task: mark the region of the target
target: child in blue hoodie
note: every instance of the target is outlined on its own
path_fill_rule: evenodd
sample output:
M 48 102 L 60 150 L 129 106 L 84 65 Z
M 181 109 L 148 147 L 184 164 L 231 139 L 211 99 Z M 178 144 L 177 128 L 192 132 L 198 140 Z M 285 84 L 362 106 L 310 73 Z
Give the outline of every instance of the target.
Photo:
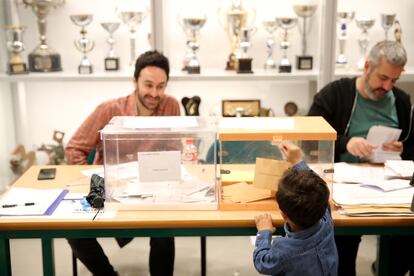
M 272 235 L 275 231 L 270 214 L 265 214 L 255 217 L 256 226 L 258 231 L 256 241 L 256 245 L 253 255 L 255 268 L 259 273 L 269 275 L 298 275 L 302 276 L 311 275 L 325 275 L 336 276 L 338 268 L 338 256 L 334 240 L 333 222 L 329 205 L 329 190 L 325 181 L 309 168 L 306 163 L 302 160 L 300 148 L 292 144 L 284 144 L 280 147 L 287 160 L 292 163 L 293 167 L 286 171 L 279 183 L 276 198 L 281 214 L 285 221 L 284 229 L 286 234 L 284 237 L 277 237 L 272 242 Z

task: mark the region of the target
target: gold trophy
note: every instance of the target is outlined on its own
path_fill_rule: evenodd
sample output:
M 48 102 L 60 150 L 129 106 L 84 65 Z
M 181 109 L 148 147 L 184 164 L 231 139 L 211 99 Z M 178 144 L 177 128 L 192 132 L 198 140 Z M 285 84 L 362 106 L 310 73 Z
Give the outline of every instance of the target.
M 402 43 L 401 37 L 402 33 L 402 29 L 400 24 L 399 21 L 400 20 L 395 20 L 395 27 L 394 32 L 395 40 L 400 43 Z
M 10 60 L 7 66 L 7 73 L 11 75 L 14 74 L 21 74 L 28 73 L 26 64 L 23 60 L 21 53 L 24 49 L 24 46 L 22 40 L 23 33 L 27 27 L 23 26 L 5 26 L 7 41 L 7 48 L 10 52 L 11 56 L 10 55 Z
M 46 38 L 46 18 L 49 12 L 52 7 L 57 7 L 63 4 L 65 0 L 23 0 L 23 2 L 27 8 L 27 6 L 31 7 L 37 18 L 38 27 L 40 36 L 40 44 L 30 53 L 28 58 L 29 62 L 29 70 L 33 72 L 47 72 L 62 71 L 60 55 L 53 50 L 47 43 Z
M 75 25 L 81 27 L 81 38 L 75 41 L 74 42 L 75 46 L 79 51 L 83 53 L 83 57 L 79 66 L 78 67 L 78 74 L 93 74 L 93 67 L 89 59 L 86 55 L 88 52 L 92 51 L 95 45 L 94 41 L 90 40 L 91 39 L 86 38 L 86 31 L 85 27 L 91 23 L 93 19 L 93 14 L 79 14 L 75 15 L 70 15 L 70 18 Z
M 238 70 L 238 58 L 240 57 L 240 53 L 239 48 L 242 34 L 242 30 L 246 28 L 250 30 L 256 18 L 256 12 L 253 7 L 250 12 L 243 7 L 241 0 L 232 0 L 231 6 L 226 9 L 222 7 L 218 8 L 219 21 L 226 31 L 230 42 L 231 52 L 228 59 L 226 66 L 226 70 Z

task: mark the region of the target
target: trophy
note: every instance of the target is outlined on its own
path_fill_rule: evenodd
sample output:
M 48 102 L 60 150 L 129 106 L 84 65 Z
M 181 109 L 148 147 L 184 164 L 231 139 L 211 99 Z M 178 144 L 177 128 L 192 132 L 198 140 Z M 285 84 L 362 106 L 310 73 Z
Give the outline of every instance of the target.
M 388 33 L 389 29 L 393 26 L 395 20 L 396 14 L 386 14 L 382 13 L 381 16 L 381 23 L 383 28 L 385 32 L 385 40 L 388 40 Z
M 200 17 L 184 17 L 178 16 L 178 21 L 180 25 L 184 31 L 187 37 L 186 46 L 187 44 L 186 56 L 184 60 L 184 66 L 183 70 L 185 70 L 190 74 L 200 74 L 200 64 L 196 54 L 199 47 L 199 36 L 200 30 L 206 22 L 206 16 L 204 15 Z
M 86 31 L 85 27 L 91 23 L 93 19 L 93 14 L 80 14 L 76 15 L 70 15 L 70 18 L 75 25 L 81 27 L 81 38 L 73 42 L 78 50 L 83 53 L 83 57 L 79 66 L 78 65 L 78 70 L 79 74 L 93 74 L 93 67 L 90 61 L 86 55 L 88 52 L 92 51 L 95 45 L 94 41 L 90 40 L 91 39 L 86 38 Z
M 242 6 L 241 0 L 232 0 L 231 6 L 224 11 L 221 6 L 218 10 L 219 18 L 221 24 L 225 29 L 229 39 L 230 43 L 231 52 L 228 59 L 226 66 L 226 70 L 237 70 L 238 66 L 239 51 L 240 41 L 242 33 L 243 28 L 251 28 L 254 22 L 256 13 L 254 8 L 250 13 Z
M 356 13 L 352 11 L 350 12 L 338 12 L 337 15 L 337 20 L 340 25 L 339 44 L 339 56 L 337 57 L 336 64 L 339 66 L 343 66 L 347 65 L 347 59 L 345 55 L 345 51 L 347 36 L 347 24 L 349 24 L 353 19 L 355 14 Z
M 181 101 L 181 102 L 184 108 L 186 116 L 198 116 L 200 115 L 199 111 L 199 107 L 201 102 L 201 98 L 198 96 L 194 96 L 190 98 L 186 97 L 183 97 Z
M 277 17 L 276 20 L 278 24 L 284 31 L 284 33 L 283 38 L 281 42 L 280 47 L 283 52 L 282 57 L 279 64 L 279 73 L 289 73 L 292 71 L 292 67 L 290 62 L 288 58 L 288 50 L 290 46 L 290 43 L 288 39 L 288 30 L 289 30 L 295 27 L 297 23 L 297 18 L 293 17 Z
M 8 50 L 9 50 L 11 55 L 10 60 L 7 66 L 7 74 L 19 74 L 28 73 L 26 64 L 23 60 L 21 53 L 24 49 L 23 40 L 22 36 L 26 28 L 25 26 L 5 26 L 7 41 L 6 45 Z
M 402 42 L 401 39 L 402 31 L 401 26 L 398 20 L 395 20 L 395 28 L 394 32 L 395 40 L 400 43 Z
M 296 57 L 296 65 L 297 69 L 302 70 L 311 70 L 313 67 L 313 58 L 311 55 L 307 55 L 307 29 L 307 19 L 311 17 L 312 17 L 316 10 L 317 6 L 318 5 L 294 5 L 293 8 L 296 15 L 302 18 L 302 22 L 303 22 L 301 31 L 302 37 L 302 55 Z
M 369 41 L 368 30 L 374 25 L 375 21 L 375 19 L 356 19 L 356 23 L 357 27 L 361 29 L 362 33 L 359 39 L 358 39 L 360 50 L 361 56 L 357 63 L 357 66 L 358 70 L 362 70 L 364 67 L 366 56 L 367 49 L 369 45 Z
M 113 37 L 113 33 L 117 30 L 120 24 L 119 22 L 102 22 L 101 25 L 109 34 L 109 39 L 108 37 L 107 42 L 109 45 L 109 51 L 104 61 L 105 66 L 105 70 L 110 71 L 115 71 L 119 70 L 119 57 L 117 57 L 115 53 L 114 48 L 115 41 Z
M 276 69 L 276 63 L 274 59 L 273 58 L 273 52 L 275 41 L 273 34 L 276 31 L 278 27 L 276 20 L 266 20 L 264 21 L 263 22 L 263 26 L 269 35 L 266 42 L 267 52 L 267 57 L 265 62 L 264 67 L 265 70 L 272 69 Z
M 65 0 L 22 0 L 26 7 L 30 6 L 35 14 L 36 14 L 38 27 L 40 36 L 40 44 L 30 53 L 28 57 L 29 63 L 29 70 L 33 72 L 47 72 L 62 71 L 60 55 L 53 50 L 49 46 L 46 41 L 46 18 L 51 7 L 57 7 L 63 4 Z
M 246 28 L 242 29 L 241 41 L 239 46 L 241 50 L 241 53 L 239 58 L 238 59 L 237 73 L 253 73 L 252 68 L 252 58 L 248 56 L 247 51 L 250 47 L 251 45 L 250 38 L 257 30 L 258 29 L 254 27 L 250 29 Z
M 121 19 L 123 23 L 127 26 L 130 33 L 130 61 L 129 65 L 132 66 L 135 64 L 136 54 L 136 42 L 135 33 L 138 27 L 148 15 L 148 10 L 146 11 L 121 11 L 120 14 Z

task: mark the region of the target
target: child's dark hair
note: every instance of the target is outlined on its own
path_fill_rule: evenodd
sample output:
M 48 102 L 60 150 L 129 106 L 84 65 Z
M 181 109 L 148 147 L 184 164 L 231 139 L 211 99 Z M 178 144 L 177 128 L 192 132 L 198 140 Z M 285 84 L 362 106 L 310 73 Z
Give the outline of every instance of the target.
M 284 212 L 289 219 L 299 226 L 305 229 L 317 223 L 322 218 L 325 213 L 329 203 L 329 190 L 325 181 L 311 170 L 305 170 L 289 169 L 284 174 L 279 183 L 278 189 L 276 193 L 276 200 L 279 204 L 279 208 Z
M 147 51 L 142 54 L 136 59 L 134 77 L 137 80 L 140 74 L 141 70 L 148 66 L 153 66 L 158 67 L 164 70 L 166 74 L 167 78 L 167 82 L 169 78 L 169 73 L 170 69 L 169 62 L 168 58 L 166 57 L 161 53 L 155 50 L 151 51 Z

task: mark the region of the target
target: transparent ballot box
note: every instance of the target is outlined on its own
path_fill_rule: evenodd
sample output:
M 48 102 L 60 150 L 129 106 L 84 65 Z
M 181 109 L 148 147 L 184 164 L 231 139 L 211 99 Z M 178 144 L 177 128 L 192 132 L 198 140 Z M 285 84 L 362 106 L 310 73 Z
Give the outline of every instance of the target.
M 163 116 L 140 116 L 138 117 L 114 117 L 104 128 L 101 132 L 101 138 L 103 142 L 105 181 L 105 208 L 121 210 L 210 210 L 218 208 L 217 169 L 217 161 L 205 162 L 206 156 L 209 149 L 216 149 L 217 132 L 214 124 L 210 124 L 208 120 L 197 117 Z
M 240 118 L 223 118 L 218 125 L 218 137 L 219 141 L 216 151 L 220 166 L 221 181 L 220 198 L 220 210 L 238 210 L 242 209 L 257 210 L 275 210 L 276 206 L 275 195 L 279 181 L 285 170 L 293 165 L 286 161 L 280 149 L 280 144 L 289 143 L 297 145 L 301 150 L 303 160 L 331 186 L 333 174 L 334 154 L 334 143 L 336 139 L 336 131 L 321 117 L 244 117 Z

